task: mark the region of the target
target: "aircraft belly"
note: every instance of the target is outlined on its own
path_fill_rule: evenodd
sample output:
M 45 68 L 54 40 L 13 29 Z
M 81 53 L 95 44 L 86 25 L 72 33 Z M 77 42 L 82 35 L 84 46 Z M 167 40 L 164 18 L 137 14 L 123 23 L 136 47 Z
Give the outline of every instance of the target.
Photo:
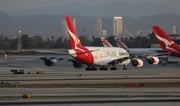
M 106 64 L 114 60 L 113 58 L 105 57 L 101 57 L 103 58 L 95 59 L 94 65 L 95 63 L 95 65 L 104 66 L 109 66 L 109 64 Z
M 116 64 L 118 65 L 126 65 L 130 63 L 132 61 L 129 59 L 126 60 L 121 63 Z

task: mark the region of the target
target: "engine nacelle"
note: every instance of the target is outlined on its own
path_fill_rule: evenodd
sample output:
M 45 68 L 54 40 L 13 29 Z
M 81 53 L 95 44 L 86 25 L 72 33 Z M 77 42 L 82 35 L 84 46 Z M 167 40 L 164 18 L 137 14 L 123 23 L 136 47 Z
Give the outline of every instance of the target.
M 136 58 L 131 61 L 133 66 L 136 67 L 142 67 L 143 65 L 143 61 L 140 59 Z
M 67 61 L 72 62 L 74 67 L 77 68 L 82 68 L 83 66 L 84 65 L 80 62 L 75 60 L 69 60 Z
M 159 62 L 159 58 L 157 57 L 152 57 L 148 58 L 148 63 L 150 64 L 157 65 Z
M 48 59 L 44 60 L 46 66 L 47 66 L 51 67 L 56 65 L 57 61 L 56 59 Z
M 73 61 L 73 66 L 76 68 L 82 68 L 83 67 L 82 63 L 81 63 L 77 61 Z

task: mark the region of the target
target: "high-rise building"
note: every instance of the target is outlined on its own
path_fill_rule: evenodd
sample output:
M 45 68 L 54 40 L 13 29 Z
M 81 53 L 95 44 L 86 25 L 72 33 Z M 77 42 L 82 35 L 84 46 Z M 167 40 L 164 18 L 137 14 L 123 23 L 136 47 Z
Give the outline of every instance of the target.
M 66 37 L 68 37 L 68 34 L 67 27 L 65 19 L 63 22 L 62 20 L 61 27 L 61 36 Z M 77 19 L 73 18 L 73 22 L 75 29 L 76 27 L 76 20 Z
M 107 36 L 107 31 L 105 30 L 101 31 L 103 32 L 102 36 Z
M 61 36 L 65 37 L 69 37 L 68 36 L 67 28 L 66 21 L 62 21 L 61 26 Z
M 98 17 L 95 21 L 94 28 L 94 36 L 99 37 L 103 36 L 102 35 L 102 20 L 99 18 Z
M 114 17 L 113 20 L 113 35 L 117 36 L 121 35 L 122 29 L 122 17 Z
M 176 26 L 172 26 L 172 34 L 177 34 L 177 31 Z
M 76 28 L 76 18 L 73 18 L 73 23 L 75 30 Z

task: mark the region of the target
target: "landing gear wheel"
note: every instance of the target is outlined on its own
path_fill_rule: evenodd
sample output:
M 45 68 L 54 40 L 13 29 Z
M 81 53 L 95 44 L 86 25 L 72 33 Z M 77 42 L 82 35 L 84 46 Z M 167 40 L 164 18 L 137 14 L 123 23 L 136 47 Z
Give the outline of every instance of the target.
M 87 71 L 90 69 L 88 68 L 84 69 Z
M 123 70 L 127 70 L 126 66 L 124 69 L 123 67 Z
M 86 68 L 85 70 L 87 71 L 96 70 L 98 69 L 96 68 Z
M 126 66 L 124 64 L 123 70 L 127 70 Z
M 115 67 L 111 67 L 111 70 L 117 70 L 117 68 Z
M 92 70 L 97 70 L 97 68 L 93 68 Z
M 87 71 L 96 70 L 98 69 L 93 66 L 87 66 L 85 70 Z
M 107 70 L 109 68 L 105 67 L 101 67 L 101 68 L 98 69 L 100 70 Z

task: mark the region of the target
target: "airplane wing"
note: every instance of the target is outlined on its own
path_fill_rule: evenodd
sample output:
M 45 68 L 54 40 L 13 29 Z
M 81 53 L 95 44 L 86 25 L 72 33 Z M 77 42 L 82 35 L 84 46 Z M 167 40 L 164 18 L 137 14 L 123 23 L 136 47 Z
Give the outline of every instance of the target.
M 159 57 L 160 56 L 169 56 L 170 54 L 170 52 L 166 51 L 165 52 L 159 53 L 150 54 L 136 55 L 130 55 L 132 59 L 133 58 L 137 57 L 142 58 L 146 58 L 155 56 Z
M 43 50 L 35 50 L 36 52 L 43 53 L 49 53 L 56 54 L 69 55 L 67 51 L 55 51 Z
M 66 57 L 64 56 L 55 56 L 51 55 L 53 56 L 47 55 L 44 56 L 40 55 L 42 56 L 36 55 L 9 55 L 8 58 L 35 58 L 44 60 L 47 59 L 53 59 L 62 60 Z
M 61 52 L 43 50 L 37 50 L 37 52 L 42 53 L 51 53 L 56 55 L 9 55 L 8 58 L 10 57 L 13 58 L 11 57 L 22 58 L 35 58 L 44 60 L 51 59 L 62 60 L 66 59 L 66 60 L 70 61 L 74 60 L 74 58 L 70 56 L 68 52 L 67 51 Z M 78 54 L 85 53 L 89 52 L 98 51 L 98 49 L 95 50 L 87 51 L 76 53 Z

